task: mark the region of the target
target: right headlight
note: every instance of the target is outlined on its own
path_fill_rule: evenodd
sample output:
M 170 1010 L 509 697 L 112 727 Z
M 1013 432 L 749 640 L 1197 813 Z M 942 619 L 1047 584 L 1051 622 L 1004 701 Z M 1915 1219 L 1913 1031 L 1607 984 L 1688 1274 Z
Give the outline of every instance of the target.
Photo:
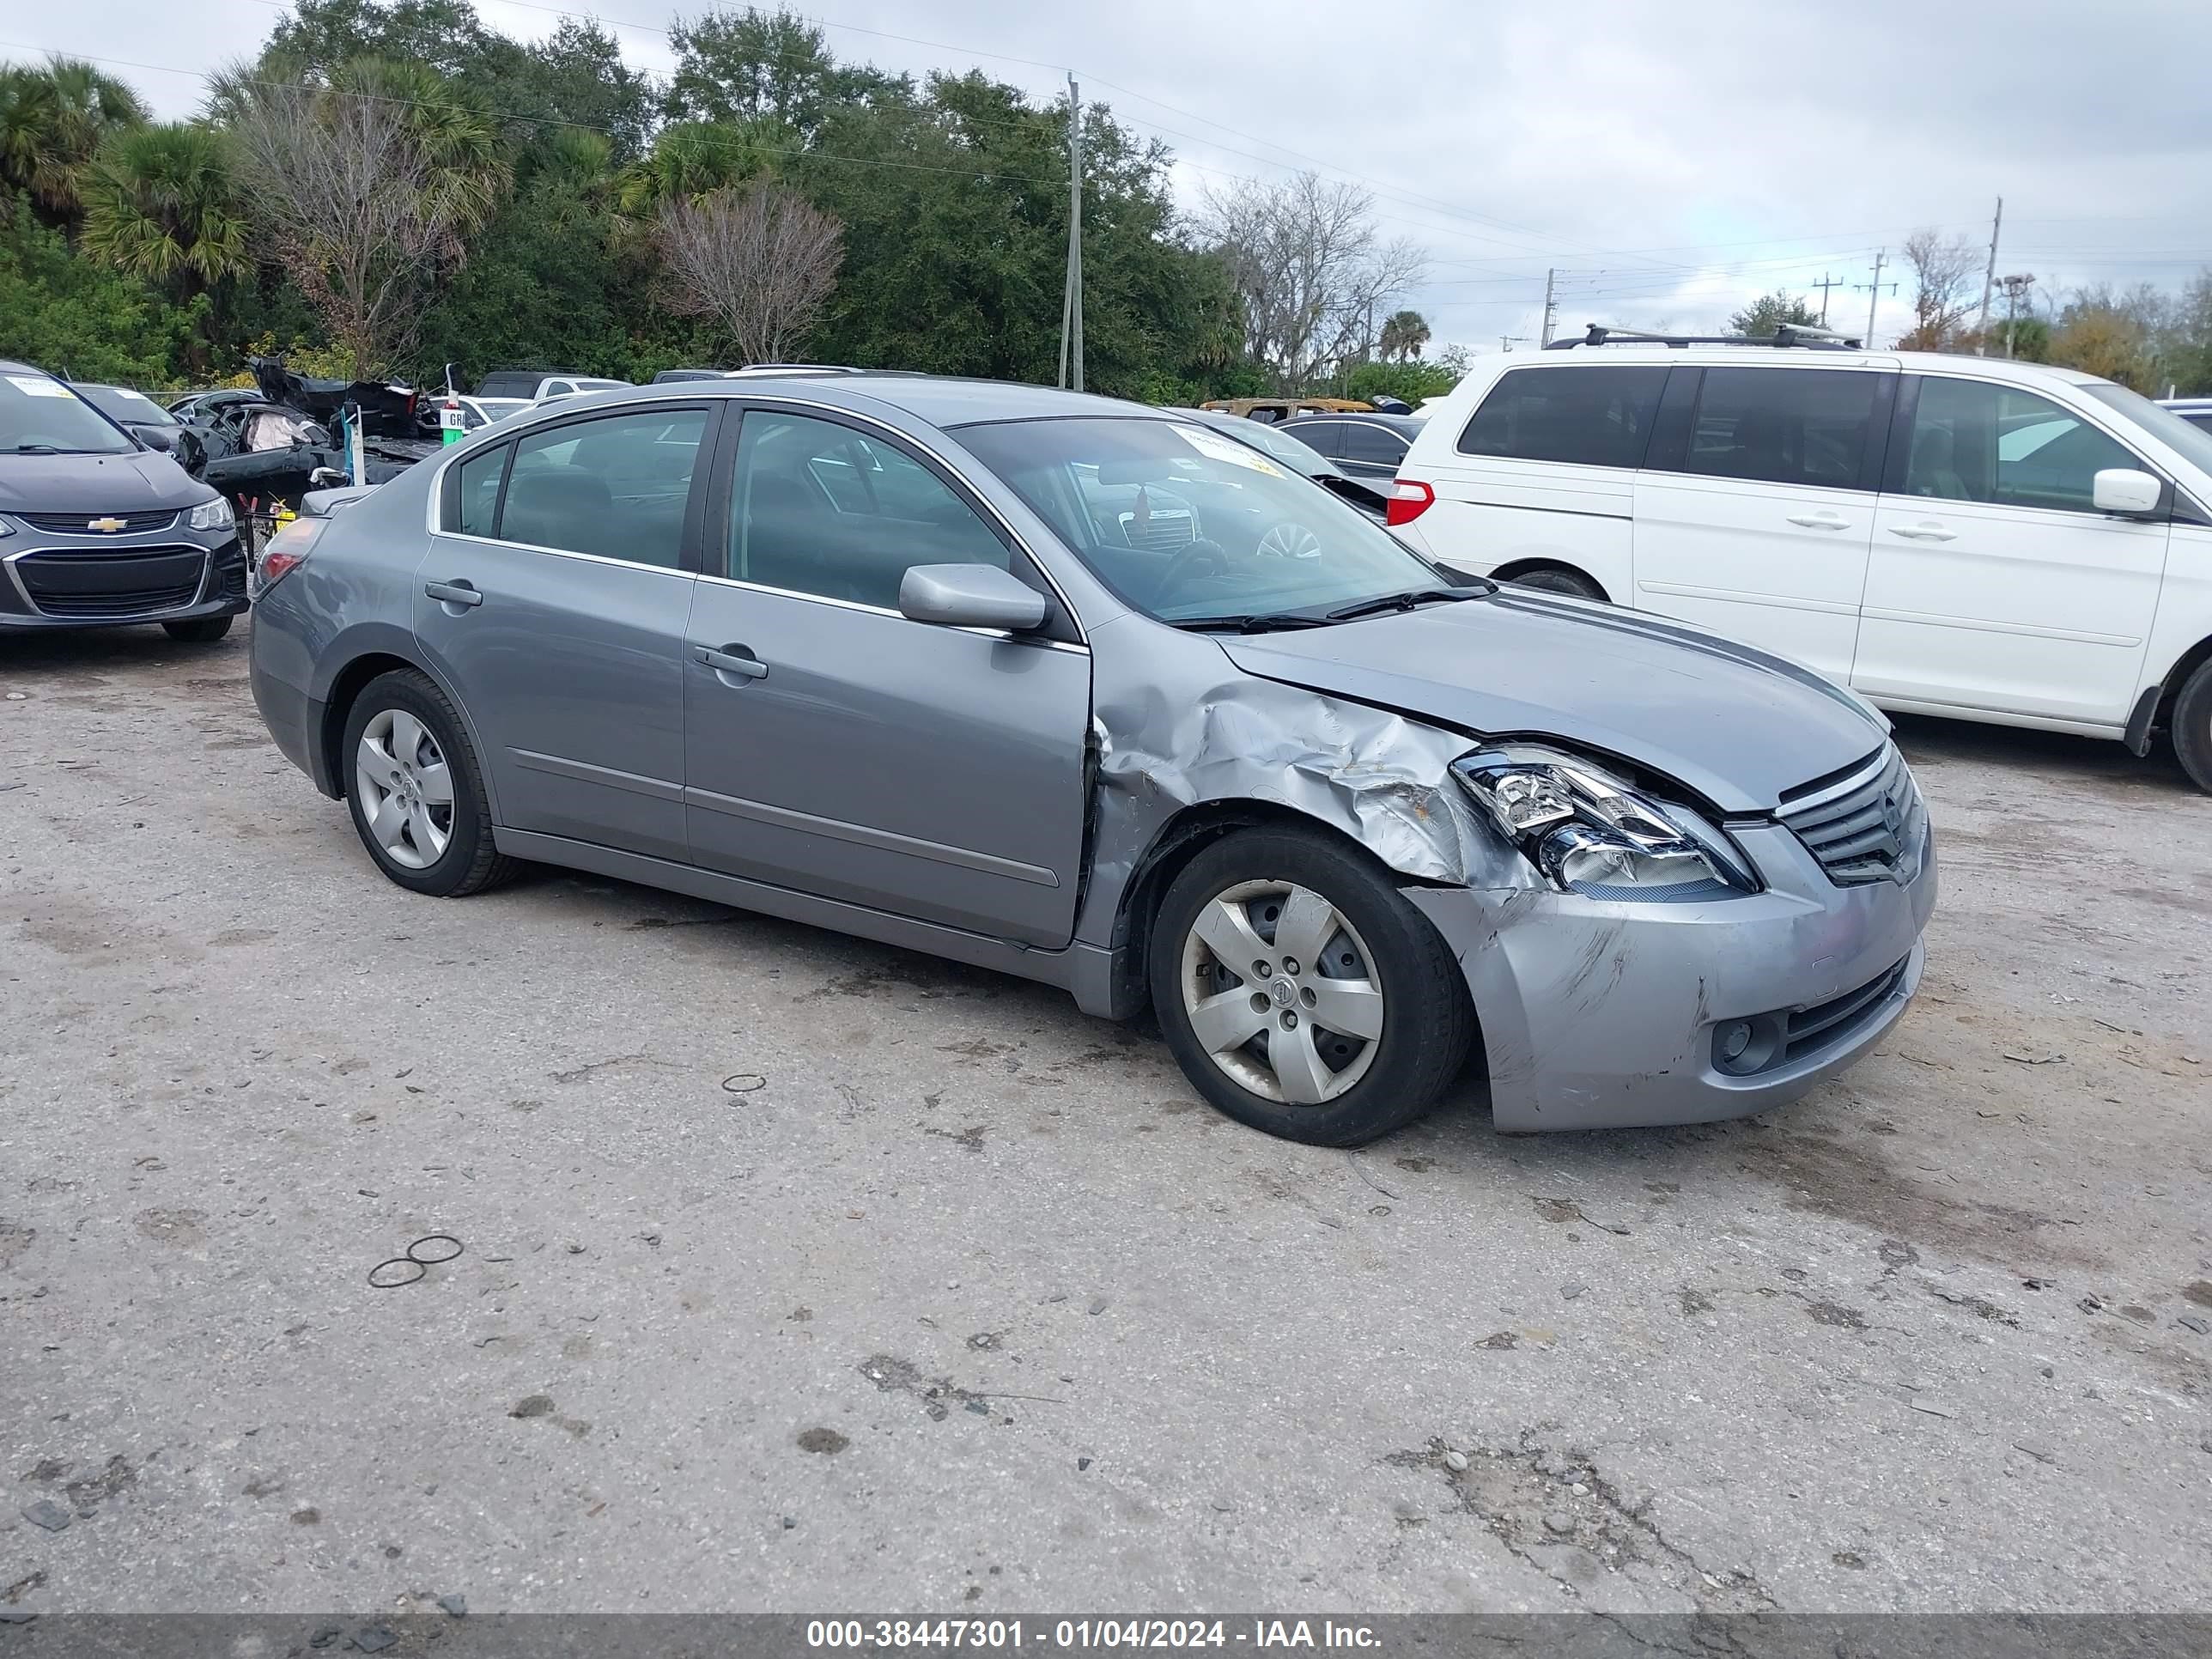
M 1693 902 L 1757 891 L 1757 879 L 1722 833 L 1685 809 L 1651 801 L 1583 757 L 1533 745 L 1514 745 L 1463 756 L 1451 768 L 1462 786 L 1501 830 L 1557 890 L 1593 898 L 1642 902 Z

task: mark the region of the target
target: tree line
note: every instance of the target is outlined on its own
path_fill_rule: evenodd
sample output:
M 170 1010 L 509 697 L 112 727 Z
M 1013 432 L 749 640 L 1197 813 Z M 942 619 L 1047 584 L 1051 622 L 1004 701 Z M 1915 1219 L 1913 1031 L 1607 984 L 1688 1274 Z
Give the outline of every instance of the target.
M 915 78 L 836 59 L 820 29 L 789 13 L 746 10 L 674 20 L 675 70 L 663 80 L 635 70 L 596 22 L 568 19 L 544 40 L 524 43 L 484 27 L 465 0 L 298 0 L 252 58 L 216 73 L 194 118 L 156 123 L 131 86 L 83 62 L 0 64 L 0 351 L 76 374 L 164 387 L 232 376 L 250 352 L 284 351 L 305 371 L 439 381 L 451 362 L 467 382 L 493 368 L 548 366 L 640 381 L 668 367 L 789 357 L 1046 382 L 1055 378 L 1069 206 L 1067 101 L 1042 106 L 979 71 Z M 1169 188 L 1170 151 L 1092 104 L 1083 109 L 1085 379 L 1094 390 L 1164 402 L 1332 386 L 1429 396 L 1451 384 L 1454 365 L 1425 362 L 1426 323 L 1393 302 L 1421 273 L 1420 249 L 1379 241 L 1366 192 L 1306 177 L 1211 198 L 1198 216 L 1179 216 Z

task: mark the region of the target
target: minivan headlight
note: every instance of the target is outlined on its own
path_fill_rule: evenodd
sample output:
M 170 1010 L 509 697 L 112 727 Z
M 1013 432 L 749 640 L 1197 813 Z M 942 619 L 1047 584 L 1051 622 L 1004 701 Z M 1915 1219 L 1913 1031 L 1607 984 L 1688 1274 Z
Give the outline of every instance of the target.
M 191 507 L 188 520 L 190 528 L 198 531 L 219 530 L 232 526 L 234 522 L 234 514 L 228 499 L 218 495 Z
M 1684 808 L 1652 802 L 1583 758 L 1536 746 L 1516 746 L 1468 754 L 1452 764 L 1453 774 L 1501 831 L 1557 890 L 1598 900 L 1692 903 L 1756 890 L 1758 882 L 1722 833 Z

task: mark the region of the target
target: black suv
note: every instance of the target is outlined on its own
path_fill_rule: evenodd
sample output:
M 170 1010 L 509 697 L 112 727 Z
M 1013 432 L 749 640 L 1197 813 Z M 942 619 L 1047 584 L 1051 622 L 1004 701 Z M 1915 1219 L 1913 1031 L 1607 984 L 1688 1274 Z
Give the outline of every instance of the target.
M 232 617 L 247 608 L 246 566 L 229 504 L 206 484 L 191 478 L 168 455 L 143 443 L 53 375 L 21 364 L 0 360 L 0 631 L 160 623 L 177 640 L 211 642 L 228 632 Z

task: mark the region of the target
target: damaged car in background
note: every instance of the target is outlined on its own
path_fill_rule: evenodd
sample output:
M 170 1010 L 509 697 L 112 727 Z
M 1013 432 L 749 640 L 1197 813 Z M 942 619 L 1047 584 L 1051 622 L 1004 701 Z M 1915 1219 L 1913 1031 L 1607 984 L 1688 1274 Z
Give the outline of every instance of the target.
M 386 482 L 440 449 L 437 439 L 421 436 L 421 396 L 409 387 L 373 381 L 347 381 L 305 378 L 289 371 L 281 360 L 256 358 L 251 365 L 258 386 L 254 392 L 204 394 L 186 405 L 172 451 L 188 472 L 220 491 L 240 514 L 296 506 L 323 473 L 351 474 L 343 422 L 359 422 L 366 483 Z
M 1472 1070 L 1504 1131 L 1693 1122 L 1783 1103 L 1868 1052 L 1915 994 L 1936 881 L 1929 817 L 1883 718 L 1857 697 L 1788 662 L 1671 622 L 1444 573 L 1334 495 L 1246 445 L 1175 413 L 1030 386 L 921 378 L 696 383 L 579 397 L 487 428 L 332 515 L 301 518 L 270 544 L 252 644 L 252 690 L 275 741 L 351 818 L 377 868 L 413 892 L 453 897 L 487 889 L 532 860 L 653 884 L 1062 986 L 1091 1014 L 1126 1019 L 1150 1006 L 1191 1085 L 1222 1111 L 1267 1132 L 1321 1145 L 1357 1145 L 1419 1115 Z

